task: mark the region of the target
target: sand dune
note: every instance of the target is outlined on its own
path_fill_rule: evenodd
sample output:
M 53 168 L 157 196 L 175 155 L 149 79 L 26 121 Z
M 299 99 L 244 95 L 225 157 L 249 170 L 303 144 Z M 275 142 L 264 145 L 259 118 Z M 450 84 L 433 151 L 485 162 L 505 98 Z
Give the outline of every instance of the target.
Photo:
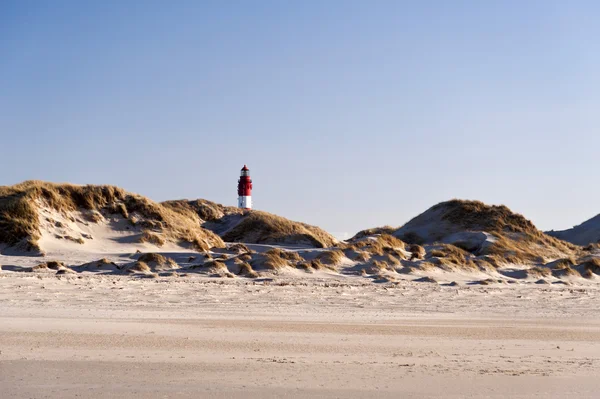
M 589 244 L 598 244 L 600 241 L 600 215 L 596 215 L 596 216 L 570 229 L 558 231 L 548 231 L 546 234 L 572 243 L 578 245 L 585 246 Z

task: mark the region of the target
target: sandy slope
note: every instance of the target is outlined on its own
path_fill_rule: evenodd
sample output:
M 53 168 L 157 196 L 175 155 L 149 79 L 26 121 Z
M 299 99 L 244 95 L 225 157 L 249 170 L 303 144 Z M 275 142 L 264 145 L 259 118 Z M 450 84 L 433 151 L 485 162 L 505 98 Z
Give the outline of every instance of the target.
M 0 272 L 0 383 L 3 397 L 93 398 L 108 397 L 136 398 L 189 397 L 245 398 L 297 397 L 301 398 L 426 397 L 454 398 L 471 397 L 564 397 L 595 398 L 600 387 L 597 377 L 600 364 L 600 311 L 597 306 L 599 290 L 595 287 L 538 286 L 530 283 L 488 287 L 469 286 L 449 287 L 407 281 L 399 285 L 363 283 L 355 279 L 302 279 L 289 277 L 270 280 L 214 279 L 196 276 L 184 278 L 150 280 L 116 276 L 85 275 L 71 278 Z
M 596 215 L 596 216 L 570 229 L 559 231 L 549 231 L 545 233 L 555 237 L 575 244 L 584 246 L 588 244 L 594 244 L 600 242 L 600 215 Z

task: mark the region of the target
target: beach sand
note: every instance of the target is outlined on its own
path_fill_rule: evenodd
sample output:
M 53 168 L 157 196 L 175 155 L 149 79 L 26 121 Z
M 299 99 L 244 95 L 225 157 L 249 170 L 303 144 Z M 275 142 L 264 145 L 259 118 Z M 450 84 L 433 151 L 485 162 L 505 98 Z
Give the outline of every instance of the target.
M 583 287 L 527 284 L 443 287 L 435 284 L 407 281 L 394 285 L 335 278 L 218 279 L 197 276 L 153 279 L 95 275 L 61 276 L 0 272 L 0 385 L 3 398 L 166 398 L 181 397 L 248 398 L 424 398 L 505 398 L 597 398 L 600 391 L 600 328 L 599 289 L 594 286 Z

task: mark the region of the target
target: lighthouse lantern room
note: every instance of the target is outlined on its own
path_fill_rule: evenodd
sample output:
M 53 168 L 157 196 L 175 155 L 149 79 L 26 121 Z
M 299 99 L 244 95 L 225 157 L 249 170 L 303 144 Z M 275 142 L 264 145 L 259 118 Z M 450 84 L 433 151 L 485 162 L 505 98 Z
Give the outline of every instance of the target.
M 241 169 L 240 178 L 238 182 L 238 207 L 245 209 L 251 209 L 252 207 L 251 195 L 252 185 L 252 181 L 250 177 L 250 172 L 247 166 L 246 165 Z

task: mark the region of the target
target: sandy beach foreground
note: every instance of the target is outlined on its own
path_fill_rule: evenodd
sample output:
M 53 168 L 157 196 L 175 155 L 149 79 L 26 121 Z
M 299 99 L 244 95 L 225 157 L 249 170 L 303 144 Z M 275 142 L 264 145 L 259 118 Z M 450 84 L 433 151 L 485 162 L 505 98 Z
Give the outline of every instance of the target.
M 420 398 L 424 397 L 533 398 L 596 398 L 600 389 L 600 310 L 597 306 L 600 291 L 597 287 L 541 286 L 531 284 L 443 287 L 434 284 L 410 282 L 395 285 L 349 282 L 333 279 L 236 280 L 203 278 L 149 280 L 114 276 L 49 277 L 6 273 L 0 278 L 0 385 L 3 398 L 167 398 L 178 397 L 255 398 L 295 397 L 300 398 Z

